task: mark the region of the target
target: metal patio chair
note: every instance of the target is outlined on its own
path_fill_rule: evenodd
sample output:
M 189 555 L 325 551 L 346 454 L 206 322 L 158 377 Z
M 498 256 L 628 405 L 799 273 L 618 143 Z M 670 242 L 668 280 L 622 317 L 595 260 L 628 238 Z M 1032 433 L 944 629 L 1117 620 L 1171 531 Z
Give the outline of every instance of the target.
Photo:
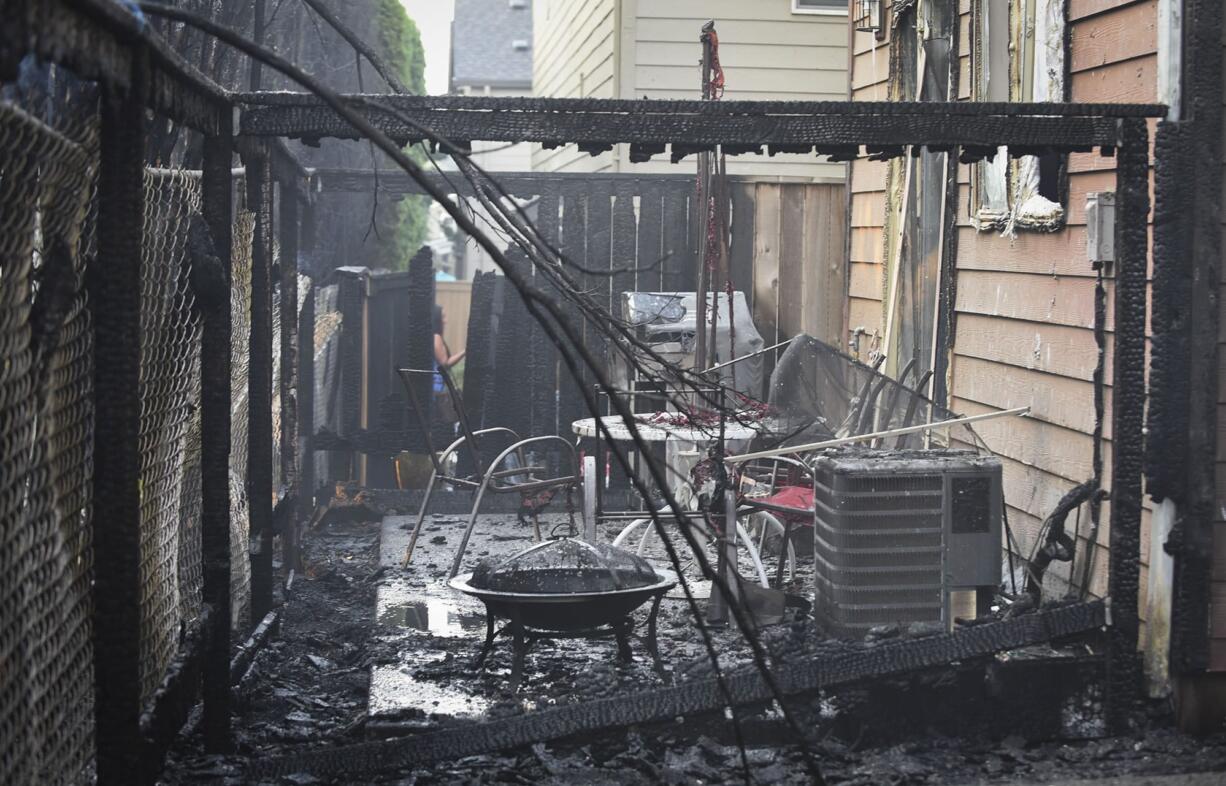
M 447 369 L 402 369 L 397 371 L 407 392 L 411 409 L 422 428 L 433 469 L 403 562 L 408 567 L 425 519 L 434 489 L 440 483 L 477 490 L 470 516 L 447 579 L 457 576 L 482 503 L 486 491 L 497 494 L 519 493 L 533 523 L 535 540 L 543 540 L 536 511 L 560 489 L 565 489 L 568 496 L 581 484 L 576 447 L 561 436 L 538 436 L 525 439 L 509 428 L 495 427 L 472 431 L 461 398 Z M 461 434 L 440 454 L 434 450 L 430 420 L 411 381 L 415 375 L 426 375 L 432 380 L 435 373 L 440 374 L 459 419 Z M 526 449 L 531 446 L 550 446 L 558 448 L 561 455 L 569 459 L 560 475 L 549 477 L 546 467 L 530 466 Z M 462 449 L 468 449 L 474 472 L 463 476 L 447 471 L 447 461 Z M 482 459 L 482 443 L 498 438 L 501 444 L 508 443 L 487 466 Z

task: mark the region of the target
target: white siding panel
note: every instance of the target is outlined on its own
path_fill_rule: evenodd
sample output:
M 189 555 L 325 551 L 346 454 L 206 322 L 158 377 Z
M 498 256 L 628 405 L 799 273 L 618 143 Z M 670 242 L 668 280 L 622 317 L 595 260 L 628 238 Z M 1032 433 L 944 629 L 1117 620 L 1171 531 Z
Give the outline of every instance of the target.
M 790 0 L 668 0 L 538 0 L 533 5 L 535 33 L 534 90 L 537 95 L 557 97 L 698 98 L 699 90 L 700 33 L 703 22 L 714 17 L 721 42 L 720 56 L 727 80 L 726 100 L 843 100 L 847 94 L 847 17 L 792 14 Z M 531 160 L 535 170 L 676 172 L 693 170 L 693 158 L 674 166 L 665 154 L 646 164 L 630 165 L 625 147 L 592 158 L 570 145 L 553 150 L 536 149 Z M 845 167 L 807 154 L 774 156 L 739 156 L 729 159 L 729 173 L 773 179 L 807 178 L 842 179 Z

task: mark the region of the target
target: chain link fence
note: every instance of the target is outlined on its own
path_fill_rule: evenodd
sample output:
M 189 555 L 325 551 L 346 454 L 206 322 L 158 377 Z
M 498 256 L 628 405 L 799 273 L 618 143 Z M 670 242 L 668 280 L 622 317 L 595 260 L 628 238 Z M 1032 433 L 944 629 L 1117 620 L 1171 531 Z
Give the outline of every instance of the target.
M 147 701 L 161 681 L 176 648 L 181 630 L 199 614 L 202 575 L 199 530 L 200 489 L 199 372 L 201 326 L 190 285 L 191 264 L 187 251 L 188 223 L 199 214 L 201 200 L 199 175 L 178 169 L 149 169 L 145 175 L 145 209 L 143 255 L 141 263 L 141 425 L 140 432 L 142 637 L 141 648 L 142 699 Z
M 231 282 L 231 407 L 230 494 L 230 528 L 232 628 L 237 632 L 249 628 L 251 612 L 251 566 L 248 558 L 250 523 L 250 507 L 247 492 L 249 346 L 251 330 L 251 285 L 252 251 L 255 227 L 255 213 L 238 209 L 232 229 Z
M 97 96 L 92 84 L 63 81 L 56 96 L 49 92 L 48 71 L 29 66 L 22 81 L 0 91 L 0 619 L 0 769 L 11 783 L 70 783 L 84 780 L 93 751 L 91 616 L 90 585 L 92 576 L 91 505 L 93 341 L 85 283 L 86 263 L 94 251 L 90 201 L 97 185 Z

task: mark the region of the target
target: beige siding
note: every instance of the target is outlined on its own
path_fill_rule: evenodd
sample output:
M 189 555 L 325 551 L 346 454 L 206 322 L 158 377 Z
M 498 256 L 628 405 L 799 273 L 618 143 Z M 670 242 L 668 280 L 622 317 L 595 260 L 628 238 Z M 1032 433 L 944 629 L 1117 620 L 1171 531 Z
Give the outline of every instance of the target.
M 534 4 L 535 44 L 534 89 L 541 96 L 675 99 L 700 97 L 700 29 L 704 22 L 714 18 L 720 39 L 720 59 L 727 79 L 727 100 L 844 100 L 847 93 L 847 16 L 792 14 L 790 0 L 656 0 L 538 0 Z M 538 151 L 533 158 L 534 170 L 674 172 L 693 169 L 693 157 L 678 166 L 671 164 L 666 154 L 644 164 L 630 164 L 626 146 L 592 158 L 569 146 L 552 151 Z M 775 156 L 730 156 L 728 174 L 778 178 L 817 178 L 842 181 L 845 167 L 810 155 L 787 154 Z
M 616 98 L 616 28 L 617 0 L 537 0 L 533 4 L 534 26 L 534 93 L 539 96 L 566 98 Z M 609 154 L 593 157 L 578 151 L 574 145 L 567 145 L 551 150 L 535 149 L 532 159 L 532 169 L 544 171 L 608 171 L 613 169 L 613 158 Z
M 849 229 L 850 238 L 848 328 L 853 331 L 861 329 L 872 335 L 884 332 L 882 306 L 884 249 L 885 245 L 884 220 L 886 204 L 885 188 L 889 163 L 881 161 L 872 161 L 862 158 L 850 163 L 851 206 Z M 852 46 L 851 67 L 849 75 L 852 99 L 862 101 L 886 100 L 888 96 L 889 58 L 889 40 L 878 42 L 872 34 L 855 31 Z M 860 346 L 862 354 L 869 346 L 862 340 Z
M 847 17 L 843 15 L 818 15 L 792 14 L 790 0 L 671 0 L 667 2 L 636 1 L 637 11 L 632 38 L 633 62 L 620 97 L 663 99 L 696 98 L 700 95 L 700 31 L 704 22 L 714 18 L 720 41 L 719 57 L 726 77 L 725 100 L 845 100 L 847 85 Z M 739 155 L 728 159 L 728 173 L 772 177 L 813 177 L 843 179 L 845 165 L 826 162 L 811 155 L 788 154 L 774 157 Z M 677 171 L 663 155 L 657 161 L 631 167 L 623 157 L 623 171 Z

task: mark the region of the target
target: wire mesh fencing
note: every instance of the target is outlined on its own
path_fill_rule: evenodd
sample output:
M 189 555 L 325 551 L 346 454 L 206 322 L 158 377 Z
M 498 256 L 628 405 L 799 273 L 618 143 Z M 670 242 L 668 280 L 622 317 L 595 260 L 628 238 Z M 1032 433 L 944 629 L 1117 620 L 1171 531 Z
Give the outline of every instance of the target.
M 0 621 L 0 769 L 12 783 L 72 783 L 87 780 L 94 749 L 90 585 L 92 580 L 91 489 L 93 394 L 93 342 L 85 283 L 86 263 L 93 250 L 90 202 L 97 184 L 97 95 L 93 85 L 63 79 L 53 88 L 49 70 L 29 65 L 19 83 L 0 89 Z
M 246 630 L 250 623 L 251 569 L 248 558 L 250 523 L 250 508 L 247 492 L 248 392 L 249 346 L 251 330 L 251 282 L 252 248 L 255 226 L 255 214 L 246 210 L 238 210 L 232 230 L 231 279 L 231 384 L 230 526 L 232 628 L 236 631 Z
M 155 169 L 146 171 L 144 240 L 141 267 L 141 418 L 140 439 L 141 473 L 142 699 L 147 701 L 161 681 L 177 647 L 180 632 L 199 612 L 202 575 L 199 530 L 199 478 L 200 456 L 199 408 L 200 386 L 199 363 L 201 324 L 190 286 L 191 261 L 187 249 L 187 226 L 201 206 L 199 174 L 178 170 Z

